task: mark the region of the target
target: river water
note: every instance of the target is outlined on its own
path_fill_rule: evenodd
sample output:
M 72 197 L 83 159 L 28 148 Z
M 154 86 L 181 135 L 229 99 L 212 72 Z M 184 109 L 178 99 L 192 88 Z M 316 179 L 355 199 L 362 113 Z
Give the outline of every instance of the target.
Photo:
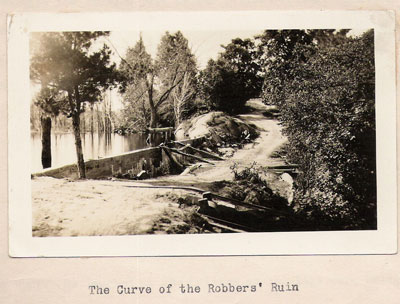
M 96 159 L 107 156 L 115 155 L 130 151 L 147 147 L 146 138 L 146 134 L 131 134 L 125 135 L 97 133 L 86 133 L 81 135 L 85 161 L 91 159 Z M 52 167 L 57 167 L 74 163 L 76 163 L 76 156 L 74 135 L 69 133 L 62 133 L 60 134 L 52 134 L 51 138 L 52 160 Z M 31 173 L 43 171 L 41 160 L 41 153 L 42 149 L 41 142 L 41 133 L 31 133 Z

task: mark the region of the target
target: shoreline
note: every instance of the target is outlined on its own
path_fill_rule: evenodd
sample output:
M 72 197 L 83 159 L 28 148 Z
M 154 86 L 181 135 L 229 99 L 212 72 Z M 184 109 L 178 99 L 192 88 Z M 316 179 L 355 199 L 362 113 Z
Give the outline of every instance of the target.
M 244 122 L 256 125 L 261 134 L 254 142 L 246 144 L 229 158 L 222 161 L 213 161 L 213 165 L 202 163 L 197 163 L 193 171 L 188 170 L 185 174 L 163 176 L 138 182 L 129 180 L 79 180 L 57 179 L 49 177 L 35 177 L 32 182 L 33 236 L 68 236 L 115 235 L 177 233 L 202 233 L 211 231 L 199 231 L 190 225 L 191 217 L 195 211 L 195 206 L 183 206 L 181 199 L 196 195 L 188 191 L 173 189 L 152 188 L 142 189 L 128 187 L 132 185 L 159 185 L 163 184 L 199 187 L 207 191 L 215 181 L 233 181 L 233 174 L 231 168 L 235 163 L 238 168 L 250 167 L 255 161 L 260 166 L 282 164 L 282 160 L 270 157 L 272 153 L 287 141 L 282 135 L 278 121 L 265 118 L 261 111 L 267 107 L 257 102 L 251 105 L 256 111 L 246 114 L 238 115 Z M 276 187 L 272 190 L 280 191 L 288 185 L 275 174 L 271 173 L 265 176 L 270 185 Z

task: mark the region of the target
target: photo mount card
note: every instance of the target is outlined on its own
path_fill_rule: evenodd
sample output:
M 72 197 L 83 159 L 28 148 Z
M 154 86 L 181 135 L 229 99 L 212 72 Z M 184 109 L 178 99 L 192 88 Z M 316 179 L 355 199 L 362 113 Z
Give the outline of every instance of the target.
M 397 252 L 396 108 L 394 12 L 381 11 L 232 11 L 228 12 L 157 12 L 125 13 L 72 13 L 68 14 L 32 13 L 10 15 L 8 19 L 8 146 L 9 218 L 9 254 L 13 257 L 134 256 L 192 256 L 265 255 L 350 254 L 393 254 Z M 147 199 L 145 194 L 150 192 L 151 187 L 142 187 L 141 192 L 124 206 L 101 206 L 103 214 L 96 213 L 96 190 L 101 180 L 74 181 L 64 178 L 61 182 L 34 174 L 32 156 L 35 152 L 32 142 L 32 100 L 39 91 L 32 82 L 32 36 L 38 33 L 63 33 L 107 31 L 118 34 L 113 43 L 110 35 L 109 41 L 116 57 L 120 63 L 128 46 L 133 48 L 135 41 L 142 39 L 152 56 L 156 57 L 158 41 L 163 33 L 181 31 L 192 44 L 194 39 L 199 54 L 198 63 L 202 69 L 206 67 L 209 54 L 213 46 L 214 61 L 223 49 L 214 47 L 221 44 L 227 45 L 234 37 L 250 38 L 267 30 L 309 30 L 313 29 L 350 29 L 357 33 L 373 30 L 374 38 L 376 151 L 376 228 L 361 230 L 312 229 L 301 231 L 282 230 L 241 233 L 173 233 L 156 234 L 142 233 L 133 223 L 121 233 L 112 224 L 113 216 L 125 216 L 129 222 L 130 203 Z M 97 191 L 98 196 L 110 194 L 109 202 L 123 198 L 117 195 L 121 188 L 137 185 L 134 181 L 122 181 L 114 190 L 112 185 L 106 186 L 105 194 Z M 68 228 L 68 222 L 77 222 L 71 215 L 79 217 L 80 225 Z M 161 214 L 165 210 L 157 200 L 151 208 L 159 208 Z M 95 197 L 89 197 L 85 191 L 91 187 L 95 189 L 91 193 Z M 104 158 L 102 163 L 114 158 L 115 154 Z M 72 166 L 68 170 L 78 175 L 76 167 Z M 83 206 L 82 200 L 94 199 Z M 71 118 L 75 113 L 64 113 Z M 40 213 L 45 209 L 52 213 Z M 110 231 L 103 227 L 114 227 Z M 116 97 L 110 93 L 109 99 Z

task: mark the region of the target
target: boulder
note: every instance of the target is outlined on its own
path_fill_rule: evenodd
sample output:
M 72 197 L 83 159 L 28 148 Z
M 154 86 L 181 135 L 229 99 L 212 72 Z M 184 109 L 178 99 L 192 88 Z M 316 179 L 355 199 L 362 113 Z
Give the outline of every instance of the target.
M 148 179 L 149 178 L 149 174 L 144 170 L 143 170 L 137 174 L 137 179 L 140 180 Z
M 238 118 L 230 116 L 222 112 L 210 112 L 196 117 L 189 121 L 185 121 L 178 126 L 175 132 L 176 140 L 182 140 L 190 138 L 207 137 L 216 145 L 226 143 L 226 141 L 235 142 L 239 142 L 244 139 L 242 138 L 244 133 L 248 138 L 258 136 L 258 132 L 255 127 L 244 122 Z
M 286 191 L 284 191 L 283 196 L 284 197 L 286 198 L 290 206 L 291 203 L 292 205 L 294 195 L 294 191 L 293 186 L 294 181 L 291 175 L 287 173 L 283 173 L 282 175 L 281 173 L 280 179 L 283 181 L 287 184 Z

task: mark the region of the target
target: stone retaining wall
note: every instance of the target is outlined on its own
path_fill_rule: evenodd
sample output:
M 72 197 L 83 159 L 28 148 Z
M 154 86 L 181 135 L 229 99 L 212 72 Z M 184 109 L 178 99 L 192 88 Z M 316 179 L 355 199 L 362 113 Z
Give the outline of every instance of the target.
M 148 148 L 137 150 L 114 156 L 107 157 L 95 160 L 89 160 L 85 162 L 86 168 L 86 177 L 90 179 L 98 179 L 110 177 L 116 174 L 124 174 L 128 172 L 132 174 L 137 174 L 143 170 L 145 170 L 152 177 L 159 175 L 162 170 L 162 166 L 167 166 L 169 161 L 162 151 L 160 147 L 151 147 Z M 34 173 L 33 176 L 49 176 L 57 178 L 65 178 L 78 179 L 78 172 L 76 164 L 71 164 L 57 168 L 50 168 L 38 173 Z M 180 143 L 197 146 L 203 142 L 204 138 L 197 138 L 180 141 Z

